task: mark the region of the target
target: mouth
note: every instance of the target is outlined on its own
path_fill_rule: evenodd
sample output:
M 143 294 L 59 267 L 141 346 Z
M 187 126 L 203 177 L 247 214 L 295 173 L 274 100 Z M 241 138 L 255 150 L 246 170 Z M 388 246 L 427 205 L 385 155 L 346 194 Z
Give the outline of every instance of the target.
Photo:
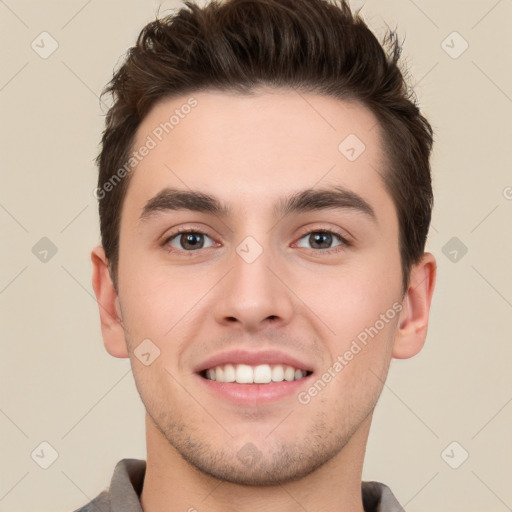
M 263 364 L 255 365 L 228 363 L 208 368 L 198 373 L 204 379 L 221 383 L 254 384 L 266 384 L 297 381 L 301 380 L 312 374 L 312 371 L 284 364 Z
M 276 403 L 282 400 L 290 400 L 303 388 L 307 386 L 315 369 L 313 365 L 291 354 L 271 348 L 261 349 L 257 352 L 253 352 L 241 348 L 218 353 L 197 364 L 193 370 L 198 379 L 198 383 L 208 396 L 215 400 L 219 399 L 236 406 L 251 407 L 259 407 Z

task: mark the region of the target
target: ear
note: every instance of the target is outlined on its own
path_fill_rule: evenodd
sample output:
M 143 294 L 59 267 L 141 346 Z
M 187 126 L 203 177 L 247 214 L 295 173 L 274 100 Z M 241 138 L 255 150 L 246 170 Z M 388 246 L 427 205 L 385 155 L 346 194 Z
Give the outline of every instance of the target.
M 113 284 L 108 267 L 108 262 L 103 247 L 97 246 L 91 253 L 91 258 L 93 269 L 92 283 L 99 309 L 103 339 L 106 350 L 114 357 L 123 358 L 129 357 L 122 321 L 122 315 L 119 303 L 119 298 Z
M 410 358 L 417 354 L 422 348 L 426 338 L 431 301 L 435 285 L 437 264 L 434 256 L 430 253 L 424 253 L 420 261 L 411 268 L 410 283 L 403 302 L 403 307 L 399 319 L 399 327 L 396 334 L 392 356 L 398 359 Z

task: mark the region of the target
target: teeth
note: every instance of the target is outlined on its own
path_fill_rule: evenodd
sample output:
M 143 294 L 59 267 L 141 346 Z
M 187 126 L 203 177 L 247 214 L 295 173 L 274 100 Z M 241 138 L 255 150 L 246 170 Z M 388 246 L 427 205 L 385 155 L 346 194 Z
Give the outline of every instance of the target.
M 240 364 L 236 366 L 235 378 L 237 383 L 253 383 L 253 371 L 251 366 Z M 217 366 L 216 371 L 221 368 Z
M 224 381 L 222 382 L 235 382 L 236 378 L 235 367 L 231 364 L 226 364 L 224 367 L 224 373 L 223 378 L 224 376 Z
M 284 379 L 287 381 L 293 381 L 295 377 L 295 370 L 293 367 L 287 366 L 284 370 Z
M 277 365 L 272 368 L 271 375 L 271 377 L 272 381 L 276 382 L 280 382 L 285 379 L 284 378 L 284 369 L 282 365 Z
M 254 366 L 243 364 L 234 365 L 232 364 L 227 364 L 208 369 L 206 372 L 206 378 L 210 380 L 215 380 L 219 382 L 236 382 L 242 384 L 251 384 L 255 383 L 260 384 L 264 383 L 288 381 L 299 380 L 308 375 L 307 371 L 298 369 L 285 365 L 271 365 L 265 364 Z
M 271 382 L 271 369 L 269 365 L 265 364 L 261 365 L 255 367 L 253 371 L 253 379 L 254 383 L 267 383 Z

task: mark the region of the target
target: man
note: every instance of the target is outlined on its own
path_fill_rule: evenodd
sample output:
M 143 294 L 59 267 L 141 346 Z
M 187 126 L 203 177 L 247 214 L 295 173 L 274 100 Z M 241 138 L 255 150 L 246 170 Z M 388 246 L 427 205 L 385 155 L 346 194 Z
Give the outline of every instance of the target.
M 361 482 L 363 460 L 373 412 L 385 382 L 391 358 L 410 358 L 424 346 L 436 271 L 435 257 L 424 251 L 431 216 L 432 196 L 429 158 L 433 131 L 412 100 L 398 66 L 400 48 L 392 32 L 381 45 L 361 19 L 345 3 L 322 0 L 230 0 L 201 7 L 189 3 L 174 15 L 147 24 L 107 88 L 115 100 L 108 113 L 98 162 L 100 170 L 98 189 L 102 242 L 92 253 L 94 290 L 98 301 L 104 345 L 111 356 L 129 357 L 137 388 L 146 409 L 147 460 L 123 459 L 115 468 L 111 486 L 80 511 L 313 511 L 389 512 L 403 510 L 390 488 L 379 482 Z

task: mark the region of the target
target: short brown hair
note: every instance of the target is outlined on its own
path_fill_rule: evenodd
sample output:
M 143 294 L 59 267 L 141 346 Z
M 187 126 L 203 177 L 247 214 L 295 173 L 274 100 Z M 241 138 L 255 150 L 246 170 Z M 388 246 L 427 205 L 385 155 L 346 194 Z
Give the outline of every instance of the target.
M 394 31 L 388 29 L 381 44 L 357 12 L 353 14 L 346 1 L 310 0 L 213 0 L 203 8 L 189 1 L 176 13 L 148 23 L 141 31 L 134 47 L 129 49 L 124 61 L 101 94 L 112 94 L 113 103 L 106 116 L 106 125 L 101 142 L 101 150 L 96 160 L 99 167 L 98 190 L 103 191 L 99 204 L 101 237 L 114 285 L 118 291 L 117 275 L 121 210 L 129 183 L 129 175 L 105 193 L 105 186 L 128 158 L 138 126 L 154 104 L 162 99 L 208 89 L 227 90 L 250 94 L 258 85 L 286 88 L 326 95 L 343 100 L 357 100 L 378 118 L 386 161 L 383 179 L 396 208 L 399 224 L 399 243 L 402 271 L 402 291 L 407 291 L 411 266 L 419 261 L 423 253 L 430 224 L 433 199 L 429 158 L 433 142 L 432 128 L 420 112 L 414 96 L 398 66 L 401 48 Z

